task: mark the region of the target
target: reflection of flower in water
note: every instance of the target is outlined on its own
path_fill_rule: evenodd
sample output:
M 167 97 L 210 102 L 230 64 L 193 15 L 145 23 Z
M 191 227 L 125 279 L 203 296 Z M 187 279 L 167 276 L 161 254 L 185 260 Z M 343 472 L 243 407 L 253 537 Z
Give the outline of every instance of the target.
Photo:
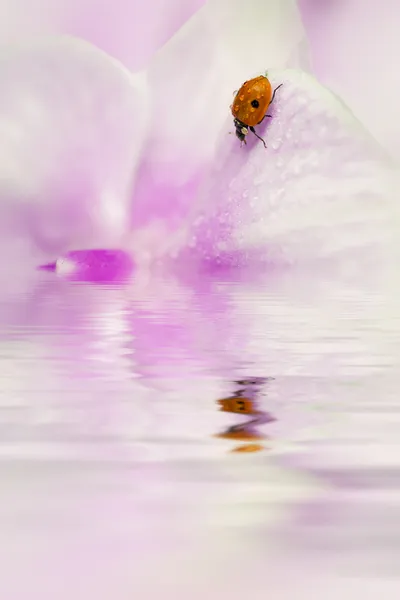
M 15 339 L 13 352 L 22 351 L 19 331 L 39 346 L 40 359 L 26 367 L 18 390 L 37 389 L 44 405 L 51 397 L 55 410 L 59 402 L 71 417 L 70 429 L 74 429 L 73 415 L 78 414 L 81 430 L 108 431 L 116 435 L 142 436 L 145 422 L 151 423 L 152 433 L 160 438 L 196 440 L 192 447 L 201 452 L 225 451 L 227 443 L 210 439 L 223 425 L 225 415 L 231 418 L 229 436 L 243 436 L 238 420 L 251 419 L 237 413 L 215 411 L 215 398 L 228 398 L 243 390 L 239 382 L 249 373 L 271 373 L 277 378 L 268 388 L 268 401 L 260 408 L 271 412 L 278 420 L 271 424 L 276 449 L 298 437 L 313 436 L 316 429 L 322 437 L 329 424 L 318 406 L 328 408 L 332 402 L 343 404 L 343 392 L 336 382 L 345 377 L 356 377 L 365 372 L 365 356 L 370 357 L 370 369 L 376 372 L 396 357 L 397 339 L 393 326 L 383 315 L 396 314 L 396 293 L 380 297 L 378 284 L 358 288 L 354 282 L 346 288 L 342 282 L 302 279 L 303 287 L 288 277 L 269 279 L 264 285 L 240 284 L 202 279 L 185 286 L 175 280 L 151 280 L 141 288 L 137 279 L 128 287 L 117 288 L 70 284 L 37 272 L 39 281 L 36 291 L 17 295 L 11 288 L 9 301 L 1 305 L 0 315 L 3 340 Z M 244 397 L 260 399 L 262 390 L 255 392 L 249 386 Z M 348 319 L 342 315 L 357 315 L 354 337 Z M 253 425 L 258 434 L 269 434 L 269 425 Z M 72 403 L 65 402 L 71 393 L 75 397 Z M 381 336 L 390 326 L 391 336 Z M 234 382 L 231 388 L 225 389 L 226 381 Z M 49 372 L 47 378 L 42 374 L 45 365 Z M 50 394 L 59 387 L 60 394 Z M 247 439 L 247 443 L 262 441 Z

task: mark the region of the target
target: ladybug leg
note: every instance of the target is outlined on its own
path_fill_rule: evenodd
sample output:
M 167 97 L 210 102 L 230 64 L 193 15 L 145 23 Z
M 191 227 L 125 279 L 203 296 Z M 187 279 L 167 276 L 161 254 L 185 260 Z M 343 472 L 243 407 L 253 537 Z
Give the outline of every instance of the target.
M 267 148 L 267 146 L 263 138 L 258 135 L 255 130 L 254 127 L 249 127 L 250 131 L 260 140 L 263 142 L 265 148 Z
M 276 92 L 283 84 L 280 84 L 274 91 L 269 105 L 268 108 L 271 105 L 274 99 Z M 265 114 L 261 120 L 258 124 L 259 124 L 266 118 L 272 118 L 272 115 Z
M 271 105 L 275 97 L 275 95 L 277 91 L 280 87 L 282 87 L 283 84 L 280 84 L 274 91 L 271 99 L 270 104 Z
M 258 125 L 262 123 L 265 118 L 272 118 L 272 115 L 265 114 L 261 120 L 258 124 Z
M 244 422 L 237 425 L 232 426 L 227 429 L 227 433 L 234 433 L 243 431 L 244 432 L 250 428 L 250 430 L 254 428 L 254 426 L 261 425 L 274 422 L 276 420 L 273 416 L 266 412 L 262 411 L 258 411 L 253 414 L 252 418 Z

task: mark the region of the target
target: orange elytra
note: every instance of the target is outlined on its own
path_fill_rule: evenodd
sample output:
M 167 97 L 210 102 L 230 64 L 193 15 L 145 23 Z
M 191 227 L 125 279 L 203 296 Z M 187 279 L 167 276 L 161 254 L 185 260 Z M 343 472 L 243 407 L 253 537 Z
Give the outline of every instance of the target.
M 241 396 L 232 396 L 232 397 L 221 399 L 218 402 L 221 407 L 221 411 L 236 413 L 247 414 L 254 414 L 255 412 L 253 402 L 250 400 Z
M 236 94 L 231 109 L 234 120 L 236 135 L 241 142 L 246 144 L 246 137 L 250 131 L 259 139 L 263 142 L 265 148 L 267 147 L 265 141 L 256 132 L 254 127 L 262 122 L 267 117 L 271 117 L 271 115 L 266 114 L 269 107 L 273 101 L 276 91 L 284 84 L 280 84 L 273 92 L 271 84 L 267 76 L 261 75 L 244 83 Z

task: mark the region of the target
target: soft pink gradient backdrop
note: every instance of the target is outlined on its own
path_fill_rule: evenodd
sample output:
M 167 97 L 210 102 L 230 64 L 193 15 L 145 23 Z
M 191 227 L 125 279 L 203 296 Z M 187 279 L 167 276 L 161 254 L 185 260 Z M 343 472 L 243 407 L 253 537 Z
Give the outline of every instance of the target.
M 164 44 L 186 20 L 204 4 L 204 0 L 154 0 L 150 3 L 142 0 L 116 0 L 112 2 L 108 0 L 2 0 L 0 7 L 0 40 L 2 44 L 16 43 L 31 36 L 39 36 L 51 34 L 66 34 L 83 38 L 116 58 L 129 68 L 135 70 L 143 68 L 156 50 Z

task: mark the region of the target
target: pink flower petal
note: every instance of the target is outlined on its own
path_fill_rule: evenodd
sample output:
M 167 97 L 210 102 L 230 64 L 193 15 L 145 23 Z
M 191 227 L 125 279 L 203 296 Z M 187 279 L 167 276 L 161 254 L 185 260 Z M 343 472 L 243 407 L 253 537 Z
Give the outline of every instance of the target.
M 220 134 L 217 151 L 208 180 L 197 199 L 193 214 L 193 225 L 188 234 L 189 244 L 207 260 L 224 264 L 247 264 L 256 258 L 271 263 L 312 261 L 316 257 L 332 257 L 352 247 L 353 252 L 370 250 L 377 261 L 377 248 L 395 238 L 396 216 L 393 187 L 398 178 L 392 164 L 376 143 L 340 101 L 308 75 L 300 71 L 277 71 L 269 73 L 274 87 L 283 83 L 269 112 L 273 117 L 256 129 L 266 140 L 268 148 L 250 134 L 247 146 L 241 147 L 237 137 L 227 135 L 233 126 L 229 117 Z
M 3 243 L 27 238 L 49 259 L 74 248 L 120 245 L 129 225 L 129 202 L 134 171 L 146 131 L 147 116 L 144 87 L 116 62 L 87 43 L 69 38 L 58 38 L 4 51 L 0 58 L 0 219 Z
M 351 0 L 341 1 L 299 0 L 312 51 L 312 65 L 321 81 L 343 97 L 355 114 L 373 134 L 380 143 L 398 157 L 400 156 L 400 128 L 398 118 L 398 101 L 400 94 L 400 79 L 394 74 L 397 68 L 394 64 L 400 52 L 399 20 L 400 16 L 400 6 L 397 0 L 387 0 L 384 5 L 374 0 Z
M 136 70 L 144 67 L 149 59 L 204 2 L 204 0 L 154 0 L 150 3 L 139 0 L 117 0 L 113 2 L 99 2 L 95 0 L 24 0 L 3 0 L 0 9 L 0 36 L 3 43 L 14 43 L 32 35 L 55 34 L 66 34 L 81 37 L 118 59 L 131 69 Z

